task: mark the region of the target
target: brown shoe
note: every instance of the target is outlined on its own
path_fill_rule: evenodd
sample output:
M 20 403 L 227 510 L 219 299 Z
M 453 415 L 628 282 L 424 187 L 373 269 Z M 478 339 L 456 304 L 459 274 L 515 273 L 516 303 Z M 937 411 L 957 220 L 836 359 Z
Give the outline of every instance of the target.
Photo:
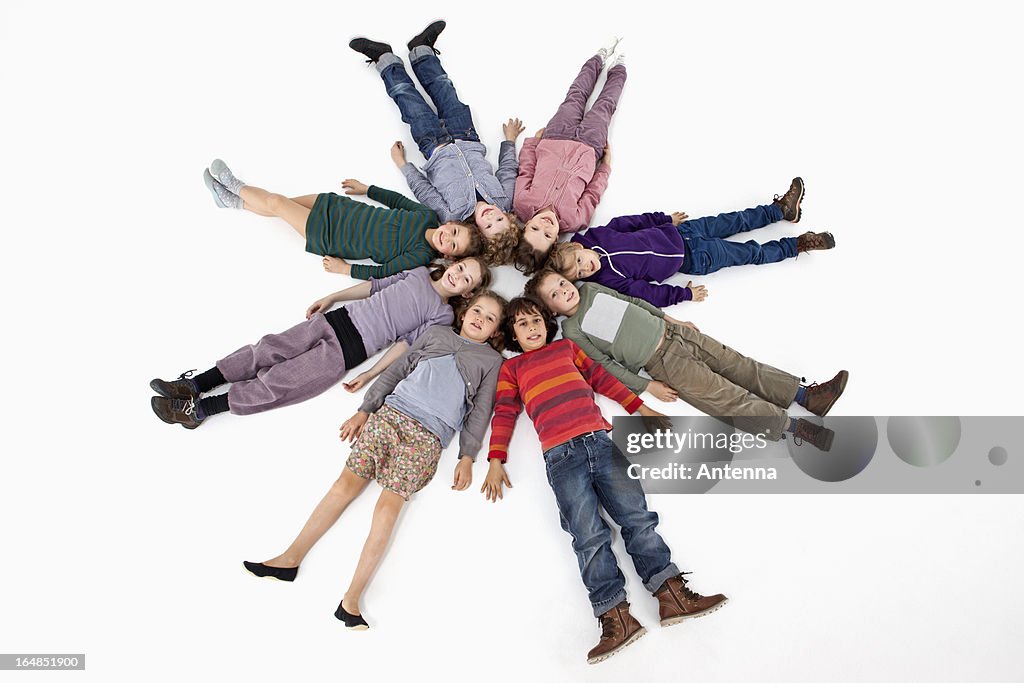
M 169 424 L 180 424 L 187 429 L 195 429 L 204 421 L 197 416 L 198 406 L 196 399 L 176 399 L 154 396 L 151 400 L 151 406 L 155 414 L 163 421 Z
M 800 177 L 797 177 L 792 180 L 789 188 L 785 194 L 781 196 L 777 195 L 774 196 L 773 204 L 777 205 L 782 210 L 784 219 L 794 223 L 799 222 L 801 215 L 800 203 L 805 195 L 804 183 Z
M 803 405 L 808 410 L 814 414 L 823 417 L 827 414 L 844 391 L 849 375 L 848 371 L 841 370 L 834 378 L 823 384 L 814 383 L 806 387 Z
M 829 429 L 811 422 L 800 417 L 795 424 L 795 429 L 793 434 L 796 445 L 799 446 L 805 441 L 809 442 L 818 449 L 824 452 L 828 452 L 831 448 L 834 438 L 834 432 Z
M 190 370 L 180 375 L 176 380 L 168 381 L 157 378 L 152 380 L 150 384 L 151 389 L 157 394 L 166 398 L 193 399 L 199 398 L 200 394 L 194 382 L 191 378 L 195 370 Z
M 684 575 L 691 572 L 684 572 L 666 580 L 661 587 L 654 594 L 659 602 L 659 613 L 661 621 L 661 626 L 666 627 L 679 623 L 687 619 L 699 617 L 717 610 L 727 602 L 726 596 L 719 594 L 711 596 L 703 596 L 689 589 Z
M 827 250 L 835 247 L 835 240 L 833 236 L 830 232 L 823 232 L 819 233 L 807 232 L 797 237 L 797 252 L 802 253 L 814 250 Z
M 599 617 L 602 632 L 599 643 L 588 653 L 588 664 L 594 664 L 602 661 L 612 656 L 627 647 L 646 634 L 646 630 L 629 612 L 629 602 L 623 601 Z

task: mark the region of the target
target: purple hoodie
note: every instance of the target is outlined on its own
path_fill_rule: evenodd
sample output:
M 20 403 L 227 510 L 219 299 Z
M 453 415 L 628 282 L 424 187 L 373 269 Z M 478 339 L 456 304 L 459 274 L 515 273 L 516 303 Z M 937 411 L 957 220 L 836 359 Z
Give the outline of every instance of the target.
M 585 232 L 575 234 L 570 240 L 597 252 L 601 259 L 601 269 L 584 280 L 598 283 L 625 294 L 643 299 L 658 307 L 669 306 L 693 298 L 689 288 L 666 284 L 656 284 L 678 273 L 682 266 L 685 252 L 685 242 L 677 227 L 673 226 L 670 217 L 660 212 L 639 215 L 617 217 L 603 227 L 592 227 Z

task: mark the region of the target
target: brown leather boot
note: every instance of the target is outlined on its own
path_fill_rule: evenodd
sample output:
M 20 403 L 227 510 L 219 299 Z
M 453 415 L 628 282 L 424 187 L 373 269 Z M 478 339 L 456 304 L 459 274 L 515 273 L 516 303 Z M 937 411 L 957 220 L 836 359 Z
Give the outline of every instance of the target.
M 201 425 L 203 419 L 199 418 L 197 414 L 198 405 L 196 399 L 172 399 L 154 395 L 151 399 L 151 406 L 155 414 L 163 421 L 169 424 L 180 424 L 187 429 L 194 429 Z
M 689 589 L 684 575 L 691 572 L 684 572 L 674 577 L 669 577 L 654 594 L 659 602 L 659 613 L 662 627 L 676 624 L 688 619 L 702 616 L 718 609 L 727 602 L 726 596 L 719 594 L 705 597 Z
M 816 415 L 823 417 L 827 414 L 844 391 L 849 375 L 848 371 L 841 370 L 834 378 L 823 384 L 813 383 L 805 389 L 805 396 L 803 402 L 803 406 Z
M 630 614 L 628 602 L 624 601 L 598 617 L 602 630 L 599 643 L 588 653 L 588 664 L 598 663 L 610 657 L 631 644 L 646 634 L 646 629 Z
M 803 418 L 799 418 L 796 422 L 793 434 L 796 445 L 801 446 L 803 442 L 809 442 L 818 449 L 824 452 L 829 452 L 832 446 L 835 434 L 832 430 L 820 425 L 811 422 Z
M 835 240 L 833 236 L 830 232 L 820 232 L 822 233 L 807 232 L 797 237 L 797 253 L 803 253 L 814 250 L 827 250 L 835 247 Z
M 800 177 L 797 177 L 792 180 L 789 188 L 783 196 L 775 195 L 773 203 L 781 208 L 784 220 L 795 223 L 800 221 L 801 215 L 800 204 L 805 194 L 804 184 Z

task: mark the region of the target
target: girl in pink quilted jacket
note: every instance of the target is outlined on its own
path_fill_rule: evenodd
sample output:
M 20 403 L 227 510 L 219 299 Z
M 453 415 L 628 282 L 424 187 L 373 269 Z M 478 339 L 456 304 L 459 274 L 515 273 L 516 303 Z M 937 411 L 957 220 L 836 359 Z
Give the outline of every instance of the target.
M 610 171 L 610 156 L 608 148 L 608 128 L 626 80 L 624 56 L 620 54 L 610 65 L 605 84 L 591 109 L 585 112 L 587 101 L 593 92 L 600 74 L 618 42 L 617 38 L 611 47 L 601 49 L 584 64 L 555 115 L 546 126 L 525 141 L 521 154 L 512 209 L 525 224 L 516 259 L 517 267 L 528 272 L 534 270 L 544 258 L 560 233 L 578 231 L 588 226 L 607 184 Z

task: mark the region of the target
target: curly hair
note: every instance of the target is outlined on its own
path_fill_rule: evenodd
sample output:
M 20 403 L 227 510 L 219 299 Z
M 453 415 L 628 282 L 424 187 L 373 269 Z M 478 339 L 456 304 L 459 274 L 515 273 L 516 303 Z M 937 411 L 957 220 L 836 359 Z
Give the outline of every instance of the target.
M 558 326 L 554 315 L 538 300 L 529 296 L 521 296 L 515 298 L 507 304 L 500 328 L 505 341 L 505 346 L 510 350 L 523 353 L 523 349 L 516 338 L 514 331 L 515 318 L 519 315 L 529 315 L 538 314 L 543 318 L 546 330 L 546 344 L 550 344 L 558 330 Z
M 481 277 L 480 281 L 472 292 L 489 288 L 493 278 L 492 274 L 485 260 L 480 256 L 475 255 L 458 259 L 450 263 L 443 260 L 437 260 L 433 261 L 429 264 L 430 272 L 430 277 L 432 281 L 440 280 L 447 268 L 458 263 L 465 261 L 474 261 L 479 265 L 481 272 Z
M 495 237 L 486 241 L 483 253 L 484 258 L 492 265 L 503 265 L 512 264 L 515 259 L 515 252 L 523 233 L 523 224 L 511 213 L 507 213 L 510 227 Z
M 486 245 L 486 241 L 483 234 L 475 223 L 466 221 L 451 221 L 467 229 L 468 242 L 466 251 L 463 254 L 453 255 L 457 257 L 474 256 L 483 253 Z
M 559 273 L 565 277 L 573 280 L 578 279 L 578 268 L 576 263 L 577 251 L 583 249 L 582 245 L 575 242 L 569 241 L 556 243 L 548 255 L 545 267 Z
M 548 255 L 548 251 L 537 250 L 525 240 L 521 239 L 518 244 L 516 249 L 514 262 L 515 268 L 526 275 L 531 275 L 544 267 Z
M 455 319 L 451 327 L 456 333 L 460 332 L 467 311 L 481 298 L 488 298 L 496 302 L 501 310 L 499 314 L 499 325 L 495 335 L 488 339 L 487 343 L 500 353 L 506 346 L 503 324 L 505 311 L 510 303 L 504 297 L 489 289 L 478 289 L 470 299 L 463 299 L 452 306 L 455 314 Z
M 539 290 L 543 280 L 549 276 L 553 276 L 564 277 L 556 271 L 549 268 L 545 267 L 531 277 L 524 286 L 524 295 L 533 298 L 547 309 L 547 306 L 543 303 L 544 299 Z

